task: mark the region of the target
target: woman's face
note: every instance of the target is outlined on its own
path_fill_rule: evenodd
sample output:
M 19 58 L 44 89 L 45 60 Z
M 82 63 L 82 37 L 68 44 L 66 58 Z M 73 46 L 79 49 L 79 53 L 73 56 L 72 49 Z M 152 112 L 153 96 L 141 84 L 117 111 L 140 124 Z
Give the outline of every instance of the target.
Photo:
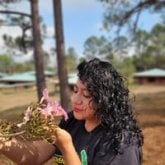
M 74 88 L 72 100 L 73 107 L 73 111 L 74 117 L 78 120 L 90 120 L 95 119 L 94 112 L 95 114 L 95 110 L 93 108 L 93 104 L 91 94 L 90 96 L 89 92 L 86 87 L 85 84 L 84 84 L 79 80 L 78 80 Z

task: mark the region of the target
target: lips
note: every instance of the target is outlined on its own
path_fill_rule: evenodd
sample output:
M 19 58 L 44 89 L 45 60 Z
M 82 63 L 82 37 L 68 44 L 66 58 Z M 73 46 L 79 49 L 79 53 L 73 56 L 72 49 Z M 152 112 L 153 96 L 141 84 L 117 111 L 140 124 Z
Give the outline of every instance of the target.
M 73 108 L 74 112 L 79 112 L 84 111 L 82 109 L 75 107 Z

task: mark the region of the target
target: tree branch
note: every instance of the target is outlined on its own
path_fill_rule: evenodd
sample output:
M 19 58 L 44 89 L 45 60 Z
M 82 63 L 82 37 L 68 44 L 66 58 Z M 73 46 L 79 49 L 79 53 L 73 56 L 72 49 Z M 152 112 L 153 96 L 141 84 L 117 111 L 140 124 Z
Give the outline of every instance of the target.
M 134 13 L 138 13 L 141 9 L 142 11 L 142 7 L 143 9 L 146 8 L 150 7 L 158 3 L 162 3 L 161 1 L 159 2 L 157 1 L 159 0 L 146 0 L 144 1 L 139 3 L 133 8 L 129 11 L 127 12 L 126 13 L 123 18 L 125 20 L 129 19 Z
M 31 15 L 26 13 L 14 11 L 4 10 L 0 10 L 0 13 L 3 14 L 11 14 L 20 15 L 22 16 L 29 17 L 31 20 L 32 16 Z

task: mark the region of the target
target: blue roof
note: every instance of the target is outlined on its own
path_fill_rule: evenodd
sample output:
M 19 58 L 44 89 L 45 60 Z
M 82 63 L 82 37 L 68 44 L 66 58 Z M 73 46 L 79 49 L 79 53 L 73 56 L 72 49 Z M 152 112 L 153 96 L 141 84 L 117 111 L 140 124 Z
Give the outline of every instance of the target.
M 0 77 L 3 77 L 7 75 L 6 73 L 0 72 Z
M 34 75 L 26 74 L 12 74 L 14 75 L 6 76 L 2 77 L 0 80 L 2 82 L 7 82 L 5 81 L 10 82 L 14 82 L 12 81 L 17 82 L 35 82 L 36 80 L 35 76 Z
M 50 71 L 46 70 L 45 72 L 44 70 L 44 74 L 47 76 L 51 76 L 55 75 L 55 72 Z M 27 74 L 34 75 L 37 73 L 34 71 L 28 71 L 23 73 L 23 74 Z
M 17 74 L 19 73 L 16 74 L 8 75 L 5 76 L 4 74 L 3 78 L 1 75 L 0 82 L 36 82 L 36 80 L 35 71 L 29 71 L 27 72 Z M 55 73 L 50 71 L 45 71 L 45 75 L 50 76 L 56 75 L 55 74 Z
M 69 74 L 68 75 L 68 83 L 71 84 L 76 84 L 78 78 L 77 73 L 71 73 Z
M 136 77 L 165 77 L 165 70 L 156 68 L 148 70 L 142 72 L 138 72 L 133 75 Z

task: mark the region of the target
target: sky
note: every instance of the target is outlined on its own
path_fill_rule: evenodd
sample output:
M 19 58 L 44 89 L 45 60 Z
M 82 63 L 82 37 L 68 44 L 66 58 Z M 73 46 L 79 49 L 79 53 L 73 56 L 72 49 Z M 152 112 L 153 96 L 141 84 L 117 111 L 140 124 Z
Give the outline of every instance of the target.
M 64 31 L 65 48 L 68 49 L 68 47 L 73 47 L 76 49 L 77 53 L 81 55 L 83 52 L 83 45 L 86 39 L 92 35 L 101 35 L 102 31 L 100 30 L 101 28 L 103 13 L 103 9 L 100 3 L 99 3 L 95 0 L 67 0 L 62 0 L 63 21 Z M 46 4 L 45 5 L 44 4 L 44 1 L 42 5 L 41 3 L 41 9 L 43 5 L 45 6 L 45 12 L 41 12 L 42 16 L 44 20 L 48 26 L 50 31 L 50 35 L 53 31 L 54 27 L 53 28 L 54 22 L 52 19 L 52 3 L 51 5 L 52 0 L 48 0 L 49 4 L 46 9 Z
M 81 56 L 83 53 L 83 46 L 86 39 L 92 35 L 99 36 L 103 34 L 106 34 L 104 30 L 102 30 L 102 24 L 104 8 L 103 8 L 101 3 L 100 3 L 96 0 L 62 0 L 62 4 L 64 32 L 65 49 L 67 50 L 70 47 L 74 47 L 77 53 Z M 50 37 L 46 40 L 44 44 L 44 49 L 48 51 L 51 49 L 49 48 L 55 47 L 55 43 L 54 39 L 51 39 L 52 36 L 54 36 L 54 26 L 53 13 L 52 0 L 39 0 L 39 4 L 40 14 L 42 16 L 43 20 L 47 27 L 47 32 Z M 152 27 L 154 23 L 158 21 L 158 17 L 152 17 L 152 20 L 147 13 L 143 15 L 143 19 L 139 22 L 139 25 L 143 28 L 148 30 Z M 13 36 L 18 36 L 16 35 L 20 34 L 20 29 L 16 27 L 11 29 L 11 27 L 6 27 L 2 26 L 4 27 L 0 27 L 0 49 L 3 48 L 3 43 L 2 38 L 1 36 L 5 33 L 9 34 Z M 20 3 L 19 5 L 15 5 L 11 8 L 17 9 L 16 10 L 25 12 L 29 13 L 30 11 L 30 7 L 28 3 Z M 27 56 L 23 58 L 25 59 L 30 57 L 28 56 Z M 1 18 L 3 16 L 1 15 L 0 15 Z

